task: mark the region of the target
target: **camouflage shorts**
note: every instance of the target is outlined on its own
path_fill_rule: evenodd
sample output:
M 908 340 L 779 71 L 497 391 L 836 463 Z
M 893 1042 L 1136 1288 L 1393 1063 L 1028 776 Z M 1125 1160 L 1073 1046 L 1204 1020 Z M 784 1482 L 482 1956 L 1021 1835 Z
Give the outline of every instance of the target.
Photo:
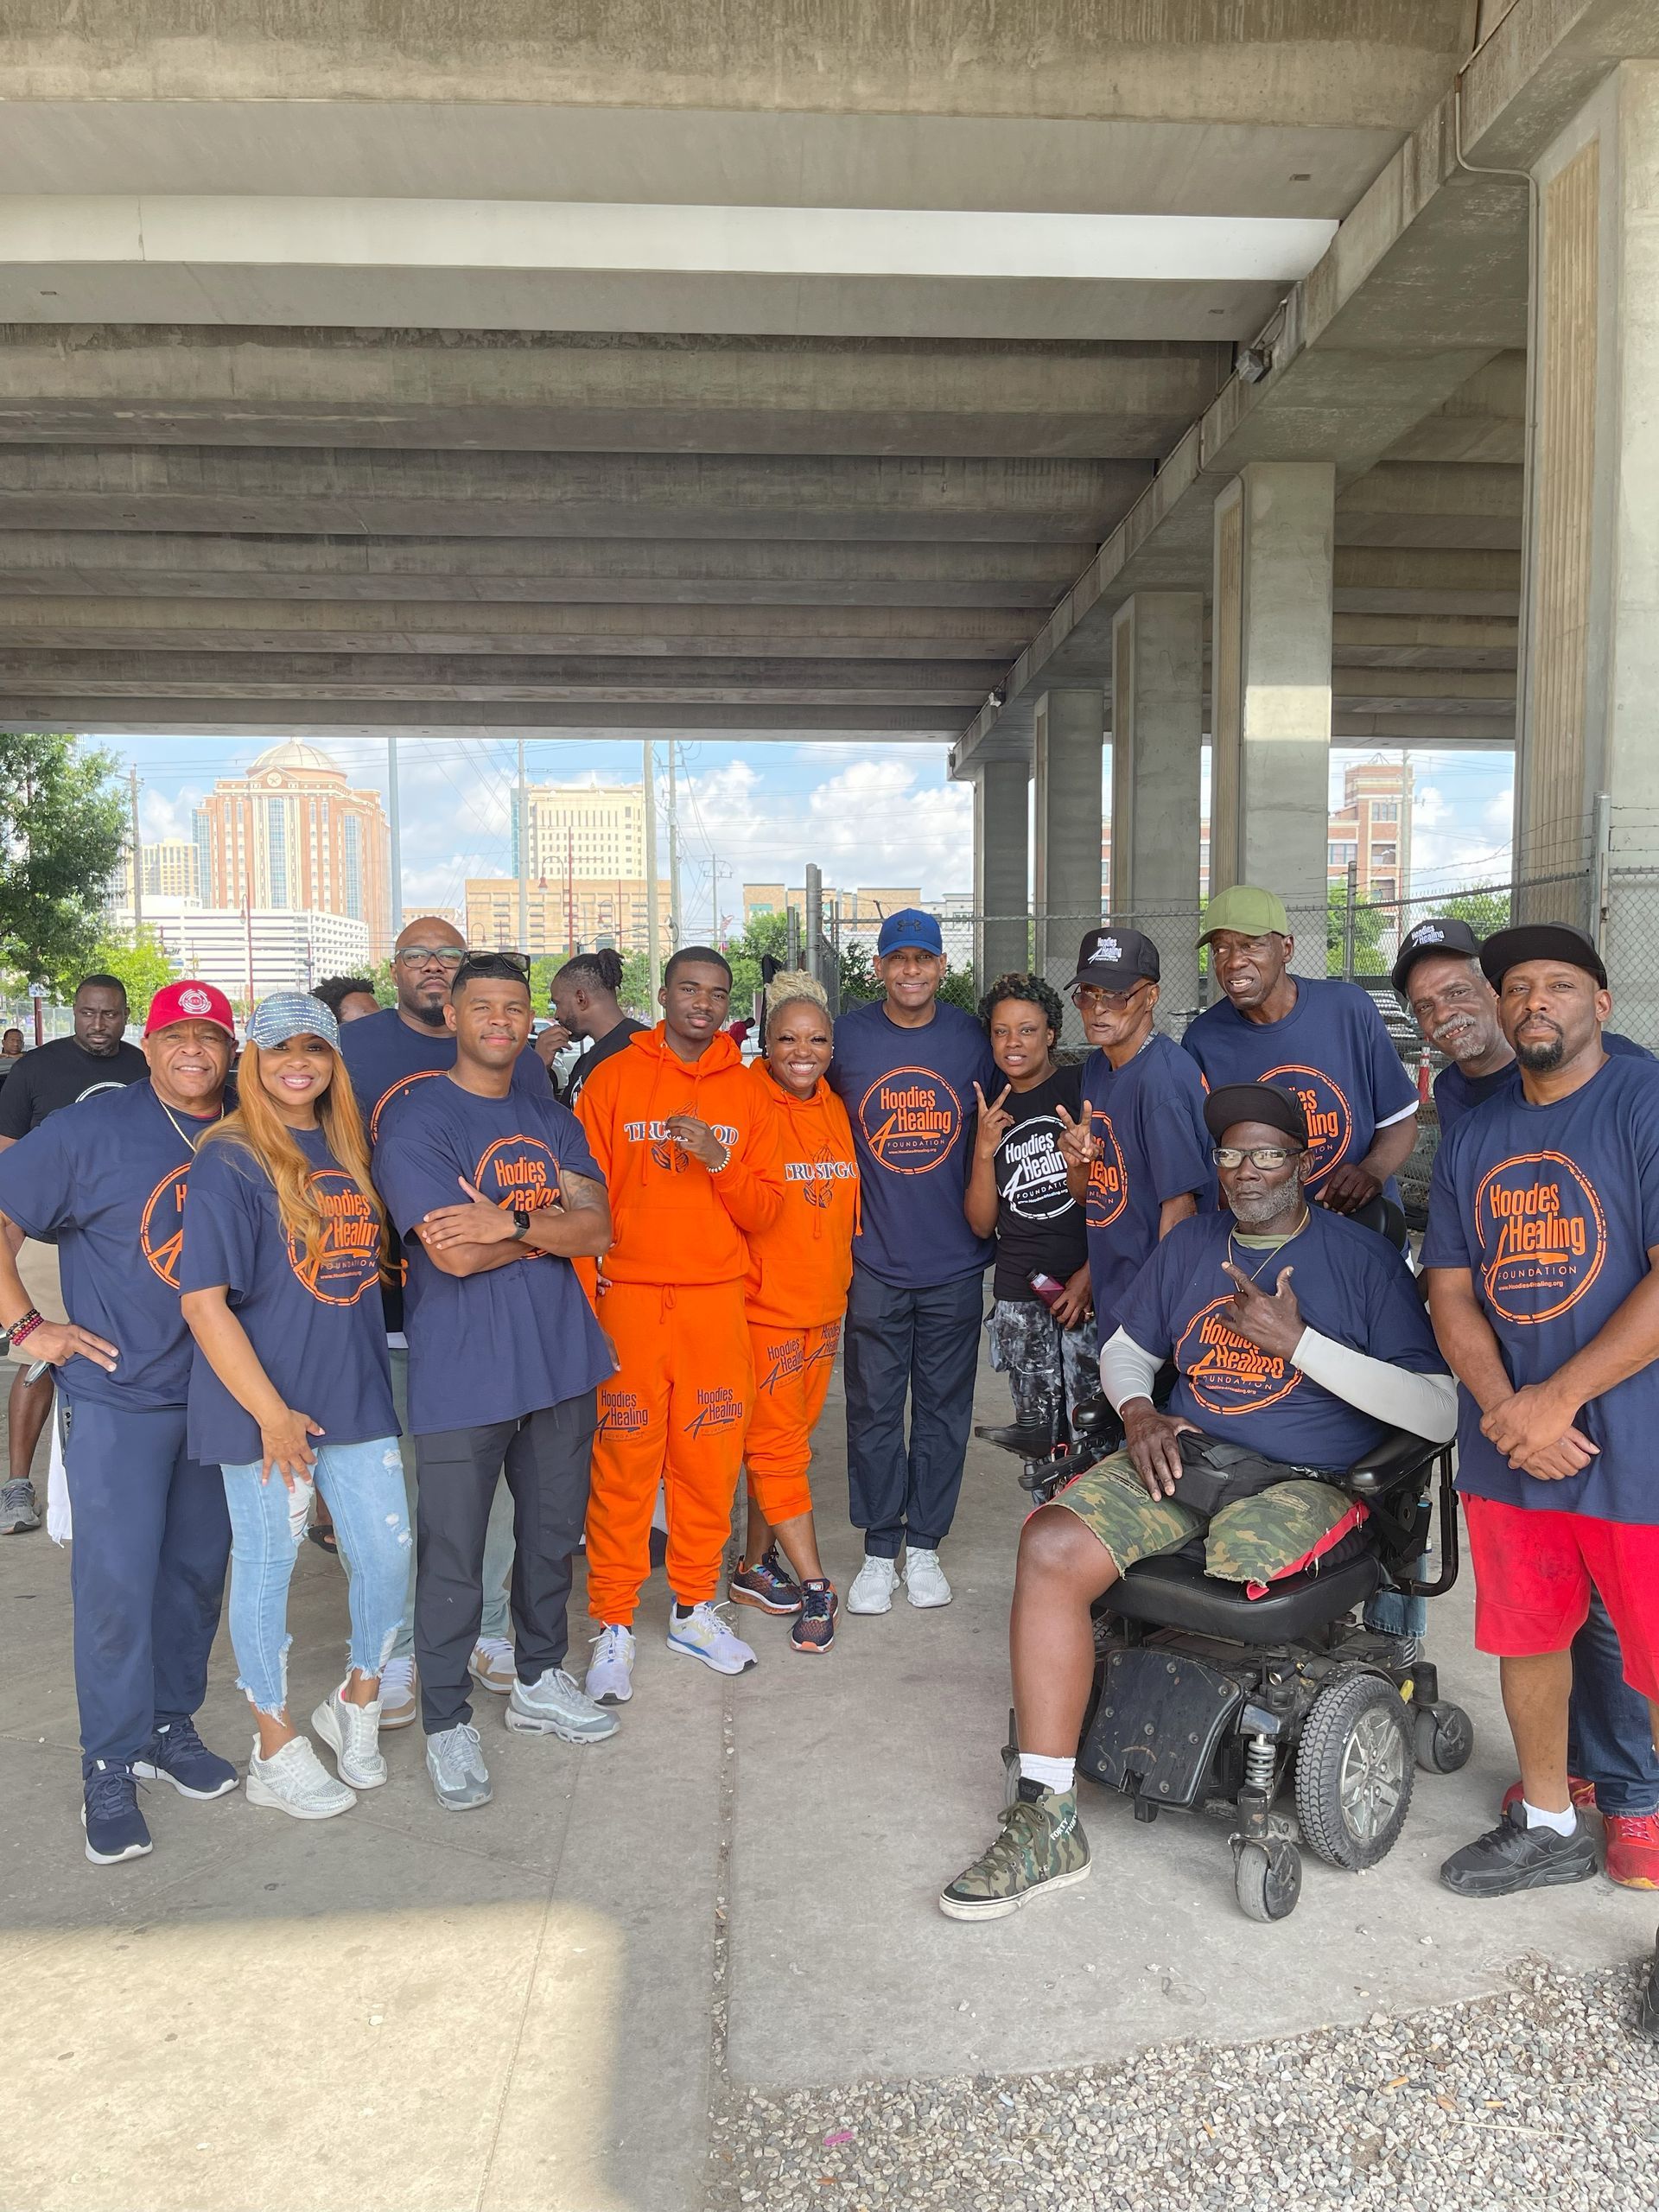
M 1107 1550 L 1122 1574 L 1135 1563 L 1204 1537 L 1205 1573 L 1232 1583 L 1270 1582 L 1325 1543 L 1354 1510 L 1354 1502 L 1342 1489 L 1314 1480 L 1295 1478 L 1221 1508 L 1211 1520 L 1173 1497 L 1154 1499 L 1147 1492 L 1127 1452 L 1119 1451 L 1073 1479 L 1052 1502 L 1076 1514 Z

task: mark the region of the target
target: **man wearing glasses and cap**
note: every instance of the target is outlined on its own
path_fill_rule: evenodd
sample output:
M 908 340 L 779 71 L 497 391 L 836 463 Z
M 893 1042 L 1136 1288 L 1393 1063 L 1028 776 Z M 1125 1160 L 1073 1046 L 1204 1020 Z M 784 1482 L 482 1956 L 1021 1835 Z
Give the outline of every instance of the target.
M 454 1035 L 445 1021 L 451 986 L 467 955 L 466 940 L 452 924 L 429 915 L 410 921 L 395 943 L 391 965 L 397 1004 L 342 1027 L 340 1051 L 356 1094 L 372 1150 L 389 1109 L 416 1084 L 452 1070 L 457 1058 Z M 484 1609 L 471 1671 L 481 1688 L 508 1696 L 516 1676 L 509 1628 L 508 1585 L 513 1551 L 512 1498 L 504 1484 L 492 1503 L 483 1570 Z M 408 1421 L 408 1352 L 404 1325 L 404 1255 L 394 1232 L 391 1276 L 382 1289 L 395 1399 L 401 1429 L 410 1525 L 416 1526 L 416 1503 L 415 1456 Z M 382 1678 L 382 1729 L 410 1726 L 420 1709 L 413 1649 L 416 1561 L 411 1554 L 404 1614 Z M 512 1069 L 512 1087 L 541 1100 L 555 1096 L 547 1070 L 532 1048 L 526 1046 Z

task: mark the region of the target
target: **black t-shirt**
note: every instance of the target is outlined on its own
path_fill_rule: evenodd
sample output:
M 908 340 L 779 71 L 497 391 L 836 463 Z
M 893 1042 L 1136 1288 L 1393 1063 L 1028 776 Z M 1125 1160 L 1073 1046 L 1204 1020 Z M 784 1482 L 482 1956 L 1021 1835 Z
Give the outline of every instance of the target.
M 20 1139 L 59 1109 L 101 1091 L 122 1088 L 147 1077 L 149 1071 L 143 1054 L 133 1046 L 122 1041 L 112 1056 L 88 1053 L 73 1037 L 56 1039 L 28 1051 L 14 1063 L 0 1092 L 0 1137 Z
M 568 1077 L 563 1095 L 563 1103 L 573 1109 L 582 1089 L 588 1077 L 603 1061 L 626 1048 L 630 1038 L 643 1030 L 646 1026 L 626 1015 L 611 1032 L 576 1058 Z
M 1087 1248 L 1084 1208 L 1070 1196 L 1058 1143 L 1062 1125 L 1054 1109 L 1062 1104 L 1075 1122 L 1081 1113 L 1082 1069 L 1075 1065 L 1058 1069 L 1049 1079 L 1024 1093 L 1010 1091 L 1002 1109 L 1015 1118 L 1000 1141 L 993 1164 L 999 1196 L 993 1294 L 996 1300 L 1033 1300 L 1029 1275 L 1039 1269 L 1063 1281 L 1086 1263 Z

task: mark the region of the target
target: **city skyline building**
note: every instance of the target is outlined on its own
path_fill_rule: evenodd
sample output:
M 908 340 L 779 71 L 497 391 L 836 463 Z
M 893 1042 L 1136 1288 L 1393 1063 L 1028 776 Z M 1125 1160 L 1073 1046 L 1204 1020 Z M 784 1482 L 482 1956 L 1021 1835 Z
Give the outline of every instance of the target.
M 518 928 L 519 886 L 516 877 L 471 878 L 465 882 L 466 935 L 470 946 L 524 951 L 532 957 L 562 955 L 609 944 L 626 953 L 647 949 L 647 885 L 643 876 L 608 878 L 565 877 L 562 873 L 533 879 L 524 905 L 527 942 L 520 945 Z M 658 944 L 667 946 L 670 894 L 666 881 L 657 884 Z
M 261 752 L 244 775 L 220 778 L 192 817 L 203 905 L 211 909 L 334 915 L 361 925 L 372 959 L 388 955 L 391 937 L 390 830 L 378 790 L 353 788 L 334 758 L 315 744 L 288 739 Z

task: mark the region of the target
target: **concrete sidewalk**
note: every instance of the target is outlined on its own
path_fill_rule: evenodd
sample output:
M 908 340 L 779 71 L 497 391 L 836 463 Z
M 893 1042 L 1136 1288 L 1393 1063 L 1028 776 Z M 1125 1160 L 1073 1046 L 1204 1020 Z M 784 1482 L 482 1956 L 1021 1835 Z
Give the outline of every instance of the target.
M 1084 1791 L 1096 1871 L 1087 1885 L 1007 1922 L 971 1929 L 938 1915 L 934 1893 L 994 1833 L 1007 1702 L 1004 1623 L 1022 1498 L 1004 1456 L 976 1446 L 949 1564 L 957 1600 L 946 1611 L 844 1621 L 835 1654 L 816 1664 L 788 1652 L 785 1625 L 744 1614 L 761 1667 L 728 1682 L 667 1653 L 661 1575 L 646 1593 L 635 1696 L 613 1744 L 584 1751 L 506 1735 L 498 1698 L 476 1700 L 497 1799 L 478 1815 L 445 1815 L 429 1794 L 416 1730 L 386 1738 L 392 1780 L 339 1821 L 301 1826 L 230 1798 L 205 1807 L 151 1789 L 152 1858 L 108 1870 L 82 1857 L 66 1556 L 40 1535 L 0 1543 L 0 1660 L 6 1670 L 3 1976 L 25 2090 L 0 2159 L 0 2205 L 26 2212 L 697 2212 L 708 2196 L 710 2107 L 742 2090 L 1038 2070 L 1113 2061 L 1178 2037 L 1220 2044 L 1351 2023 L 1499 1990 L 1521 1956 L 1577 1969 L 1627 1962 L 1652 1945 L 1655 1900 L 1596 1884 L 1489 1907 L 1458 1902 L 1434 1878 L 1440 1857 L 1484 1824 L 1511 1770 L 1491 1666 L 1471 1654 L 1467 1586 L 1436 1607 L 1431 1636 L 1446 1688 L 1475 1715 L 1479 1748 L 1460 1777 L 1421 1776 L 1407 1834 L 1382 1868 L 1346 1877 L 1309 1859 L 1300 1907 L 1288 1923 L 1260 1928 L 1236 1910 L 1224 1827 L 1175 1815 L 1138 1827 L 1124 1804 Z M 345 1633 L 340 1569 L 308 1545 L 296 1568 L 292 1664 L 296 1710 L 328 1688 Z M 839 1397 L 824 1417 L 818 1477 L 827 1562 L 844 1590 L 858 1552 L 842 1522 L 844 1460 Z M 223 1644 L 201 1729 L 214 1745 L 245 1758 L 250 1728 Z M 1001 1406 L 1001 1383 L 981 1376 L 985 1414 Z

